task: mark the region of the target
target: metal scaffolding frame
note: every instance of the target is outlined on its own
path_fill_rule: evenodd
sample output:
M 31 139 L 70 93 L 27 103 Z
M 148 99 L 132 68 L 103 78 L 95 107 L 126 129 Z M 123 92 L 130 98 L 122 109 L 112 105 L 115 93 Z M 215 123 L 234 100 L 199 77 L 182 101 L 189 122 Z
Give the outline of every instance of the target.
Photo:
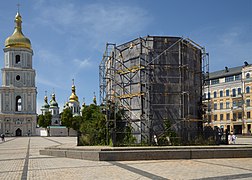
M 169 120 L 172 124 L 172 128 L 181 136 L 185 136 L 188 140 L 188 134 L 184 135 L 184 131 L 190 129 L 191 123 L 202 123 L 196 114 L 197 108 L 189 104 L 191 103 L 196 104 L 194 98 L 199 95 L 200 102 L 197 106 L 201 107 L 202 93 L 202 85 L 207 77 L 209 70 L 209 59 L 205 49 L 188 38 L 174 37 L 146 36 L 148 37 L 140 37 L 131 41 L 118 46 L 112 43 L 107 43 L 99 69 L 100 83 L 100 103 L 104 105 L 107 116 L 107 125 L 111 121 L 115 121 L 116 115 L 111 118 L 109 104 L 113 103 L 116 109 L 124 109 L 123 120 L 133 127 L 133 134 L 137 139 L 137 143 L 152 143 L 154 140 L 153 136 L 162 136 L 165 130 L 164 121 Z M 195 91 L 201 91 L 194 94 L 189 90 L 196 85 Z M 200 82 L 195 83 L 191 76 Z M 108 127 L 108 132 L 113 131 Z M 200 67 L 196 71 L 195 66 Z M 192 62 L 201 64 L 190 64 Z M 118 112 L 115 109 L 114 113 Z M 174 86 L 173 90 L 170 89 Z

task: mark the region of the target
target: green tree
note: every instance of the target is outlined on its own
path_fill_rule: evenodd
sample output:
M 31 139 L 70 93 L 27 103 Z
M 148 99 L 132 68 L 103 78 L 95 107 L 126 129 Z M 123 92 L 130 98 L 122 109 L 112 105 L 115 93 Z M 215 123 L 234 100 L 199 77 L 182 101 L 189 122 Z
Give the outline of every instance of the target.
M 42 114 L 38 116 L 38 122 L 39 126 L 45 128 L 47 131 L 49 136 L 50 134 L 50 129 L 48 128 L 51 124 L 52 116 L 51 112 L 45 112 L 44 116 L 43 114 Z
M 61 115 L 61 119 L 62 125 L 66 126 L 68 129 L 68 137 L 69 135 L 69 129 L 73 127 L 73 116 L 72 112 L 70 108 L 65 108 L 67 109 L 64 109 Z
M 81 142 L 82 140 L 82 145 L 105 145 L 106 143 L 106 124 L 105 115 L 101 113 L 100 107 L 95 104 L 91 104 L 90 106 L 86 106 L 82 111 L 82 122 L 80 128 L 80 130 L 82 135 Z

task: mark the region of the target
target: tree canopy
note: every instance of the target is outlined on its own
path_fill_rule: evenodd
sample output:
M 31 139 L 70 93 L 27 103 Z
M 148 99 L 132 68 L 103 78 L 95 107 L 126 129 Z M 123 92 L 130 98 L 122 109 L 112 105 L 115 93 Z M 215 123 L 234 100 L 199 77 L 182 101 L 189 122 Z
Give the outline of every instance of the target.
M 82 111 L 82 122 L 80 126 L 80 131 L 82 135 L 82 136 L 81 140 L 83 145 L 105 145 L 106 143 L 106 122 L 105 115 L 101 113 L 100 107 L 94 104 L 90 104 L 92 105 L 87 106 L 86 105 Z
M 42 114 L 38 116 L 38 123 L 40 127 L 46 128 L 51 125 L 52 116 L 51 112 L 45 112 L 45 115 Z

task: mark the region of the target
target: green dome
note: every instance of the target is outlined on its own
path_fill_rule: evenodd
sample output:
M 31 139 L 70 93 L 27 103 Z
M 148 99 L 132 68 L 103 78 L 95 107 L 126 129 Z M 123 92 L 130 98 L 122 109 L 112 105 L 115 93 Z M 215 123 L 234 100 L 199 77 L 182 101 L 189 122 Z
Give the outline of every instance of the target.
M 50 107 L 58 107 L 58 104 L 55 99 L 55 94 L 52 94 L 52 99 L 50 101 Z
M 43 104 L 42 108 L 49 108 L 49 105 L 47 101 L 47 96 L 45 96 L 44 99 L 44 106 Z

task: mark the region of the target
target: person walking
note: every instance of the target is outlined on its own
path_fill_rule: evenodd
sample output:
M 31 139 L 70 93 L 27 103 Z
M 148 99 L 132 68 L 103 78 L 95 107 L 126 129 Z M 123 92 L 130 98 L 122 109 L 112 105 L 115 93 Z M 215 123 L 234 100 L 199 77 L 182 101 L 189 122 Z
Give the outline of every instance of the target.
M 232 137 L 232 144 L 236 144 L 236 140 L 237 138 L 233 132 Z
M 5 136 L 6 135 L 2 134 L 1 135 L 2 142 L 6 141 L 5 140 Z

